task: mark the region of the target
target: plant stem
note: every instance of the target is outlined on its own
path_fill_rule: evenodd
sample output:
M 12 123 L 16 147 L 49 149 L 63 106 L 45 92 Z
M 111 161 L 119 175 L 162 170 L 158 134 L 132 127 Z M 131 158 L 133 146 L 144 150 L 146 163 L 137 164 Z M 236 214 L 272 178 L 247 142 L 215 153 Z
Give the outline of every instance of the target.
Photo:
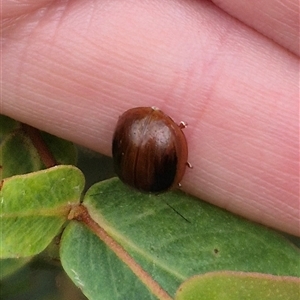
M 39 130 L 26 124 L 22 123 L 22 128 L 23 130 L 28 136 L 32 142 L 38 153 L 42 161 L 46 167 L 47 168 L 53 167 L 54 166 L 58 164 L 48 147 L 42 138 L 42 137 Z
M 74 219 L 78 221 L 82 222 L 98 236 L 117 256 L 120 260 L 124 262 L 132 271 L 148 288 L 158 299 L 165 300 L 172 300 L 171 296 L 150 276 L 150 274 L 145 271 L 128 253 L 123 247 L 119 244 L 98 224 L 93 220 L 89 214 L 87 209 L 83 205 L 79 205 L 72 209 L 69 215 L 69 219 Z

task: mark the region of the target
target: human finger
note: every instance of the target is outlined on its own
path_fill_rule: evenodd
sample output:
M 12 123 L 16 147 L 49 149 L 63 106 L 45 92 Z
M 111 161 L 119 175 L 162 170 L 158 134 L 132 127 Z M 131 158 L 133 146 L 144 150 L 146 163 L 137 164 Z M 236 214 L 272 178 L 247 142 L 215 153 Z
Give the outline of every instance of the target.
M 186 172 L 182 185 L 186 191 L 215 204 L 255 221 L 295 234 L 299 234 L 299 187 L 297 114 L 298 96 L 298 65 L 295 57 L 270 41 L 227 15 L 209 2 L 190 2 L 184 6 L 181 1 L 165 2 L 158 1 L 144 2 L 127 2 L 121 1 L 95 2 L 78 1 L 62 3 L 31 15 L 19 21 L 19 26 L 6 31 L 3 53 L 2 112 L 7 115 L 100 152 L 110 155 L 112 135 L 117 118 L 124 110 L 136 106 L 157 106 L 178 121 L 184 120 L 190 125 L 186 131 L 189 147 L 189 159 L 195 168 Z

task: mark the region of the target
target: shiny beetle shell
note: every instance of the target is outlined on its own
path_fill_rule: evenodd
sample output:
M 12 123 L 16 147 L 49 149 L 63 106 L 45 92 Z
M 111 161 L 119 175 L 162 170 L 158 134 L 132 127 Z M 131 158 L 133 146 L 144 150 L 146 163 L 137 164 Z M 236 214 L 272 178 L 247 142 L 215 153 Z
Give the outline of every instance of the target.
M 176 124 L 171 118 L 155 107 L 137 107 L 127 111 L 119 118 L 113 138 L 112 152 L 113 156 L 115 172 L 124 183 L 137 189 L 146 192 L 158 193 L 169 189 L 179 184 L 184 174 L 186 167 L 188 155 L 188 149 L 186 139 L 181 127 Z

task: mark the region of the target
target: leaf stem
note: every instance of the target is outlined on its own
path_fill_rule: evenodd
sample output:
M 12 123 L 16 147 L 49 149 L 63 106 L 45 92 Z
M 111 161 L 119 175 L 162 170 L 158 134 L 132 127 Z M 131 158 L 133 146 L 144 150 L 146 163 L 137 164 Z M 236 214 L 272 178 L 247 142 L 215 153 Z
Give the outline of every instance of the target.
M 42 137 L 39 130 L 33 127 L 26 124 L 22 123 L 22 128 L 23 130 L 28 136 L 32 142 L 38 153 L 42 161 L 46 167 L 47 168 L 53 167 L 54 166 L 58 164 L 56 160 L 50 151 L 48 147 L 42 138 Z
M 165 300 L 172 300 L 171 296 L 150 276 L 150 274 L 145 271 L 128 253 L 123 247 L 119 244 L 98 224 L 93 220 L 89 214 L 87 209 L 82 205 L 80 205 L 73 208 L 70 213 L 69 219 L 74 219 L 78 221 L 82 222 L 90 229 L 111 249 L 132 271 L 148 288 L 158 299 Z

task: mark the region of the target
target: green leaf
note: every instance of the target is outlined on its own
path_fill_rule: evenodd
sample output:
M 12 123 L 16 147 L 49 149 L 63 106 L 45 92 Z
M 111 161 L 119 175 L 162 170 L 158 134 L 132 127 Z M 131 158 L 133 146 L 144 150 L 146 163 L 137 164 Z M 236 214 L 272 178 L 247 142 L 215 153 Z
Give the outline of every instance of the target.
M 299 261 L 299 250 L 278 233 L 259 225 L 250 222 L 181 192 L 172 192 L 156 195 L 140 193 L 125 186 L 117 179 L 113 179 L 93 185 L 84 198 L 83 204 L 88 210 L 92 218 L 140 264 L 170 295 L 174 296 L 178 286 L 188 278 L 194 275 L 219 270 L 225 270 L 255 272 L 278 275 L 300 276 Z M 68 233 L 62 244 L 62 264 L 75 283 L 80 286 L 89 299 L 98 299 L 96 295 L 101 294 L 105 285 L 107 299 L 124 299 L 124 294 L 120 293 L 121 288 L 118 283 L 127 291 L 128 286 L 134 290 L 140 280 L 134 277 L 129 269 L 124 267 L 118 258 L 109 251 L 104 245 L 100 246 L 94 242 L 87 242 L 83 237 L 89 234 L 85 232 L 78 237 L 75 233 L 77 229 L 73 227 Z M 139 290 L 136 297 L 130 295 L 129 299 L 152 299 L 148 292 L 142 294 Z M 91 287 L 86 283 L 93 280 L 93 294 L 88 294 Z M 105 278 L 118 279 L 108 286 Z M 119 278 L 119 271 L 127 279 L 124 284 Z M 72 245 L 76 245 L 76 251 L 71 251 Z M 93 263 L 100 263 L 94 268 Z
M 0 146 L 0 179 L 7 178 L 14 175 L 23 174 L 37 171 L 46 168 L 42 162 L 38 152 L 31 140 L 23 130 L 18 126 L 12 127 L 10 131 L 6 126 L 3 130 L 4 134 Z M 77 152 L 74 144 L 44 132 L 40 132 L 43 140 L 54 157 L 59 164 L 75 164 L 77 159 Z M 12 121 L 11 119 L 7 119 Z
M 220 299 L 225 300 L 255 300 L 259 299 L 268 300 L 300 300 L 300 282 L 299 278 L 291 277 L 285 277 L 269 275 L 265 275 L 257 273 L 229 272 L 216 272 L 214 273 L 210 273 L 200 276 L 195 276 L 189 279 L 181 285 L 176 295 L 176 300 L 193 300 L 197 299 L 218 300 Z
M 47 145 L 50 151 L 53 155 L 58 163 L 60 164 L 71 165 L 75 165 L 77 161 L 77 152 L 76 148 L 74 144 L 66 140 L 62 139 L 50 134 L 45 132 L 41 132 L 41 135 L 43 139 Z
M 130 270 L 127 266 L 123 264 L 107 246 L 90 230 L 84 225 L 77 222 L 71 222 L 64 231 L 61 242 L 60 255 L 62 265 L 66 272 L 75 284 L 81 289 L 88 299 L 116 299 L 129 300 L 156 299 Z
M 3 137 L 4 137 L 11 132 L 16 129 L 20 126 L 18 122 L 6 116 L 2 115 L 0 115 L 0 141 L 2 141 Z
M 33 146 L 29 138 L 20 131 L 18 131 L 6 136 L 6 137 L 2 142 L 0 146 L 0 163 L 2 167 L 1 170 L 1 177 L 0 179 L 7 178 L 14 175 L 28 173 L 40 170 L 42 168 L 42 164 L 37 151 Z
M 80 170 L 72 166 L 59 166 L 25 175 L 14 176 L 4 180 L 0 194 L 0 227 L 1 231 L 0 258 L 8 258 L 32 256 L 44 250 L 45 248 L 59 231 L 66 220 L 72 205 L 79 204 L 81 194 L 84 184 L 84 177 Z

